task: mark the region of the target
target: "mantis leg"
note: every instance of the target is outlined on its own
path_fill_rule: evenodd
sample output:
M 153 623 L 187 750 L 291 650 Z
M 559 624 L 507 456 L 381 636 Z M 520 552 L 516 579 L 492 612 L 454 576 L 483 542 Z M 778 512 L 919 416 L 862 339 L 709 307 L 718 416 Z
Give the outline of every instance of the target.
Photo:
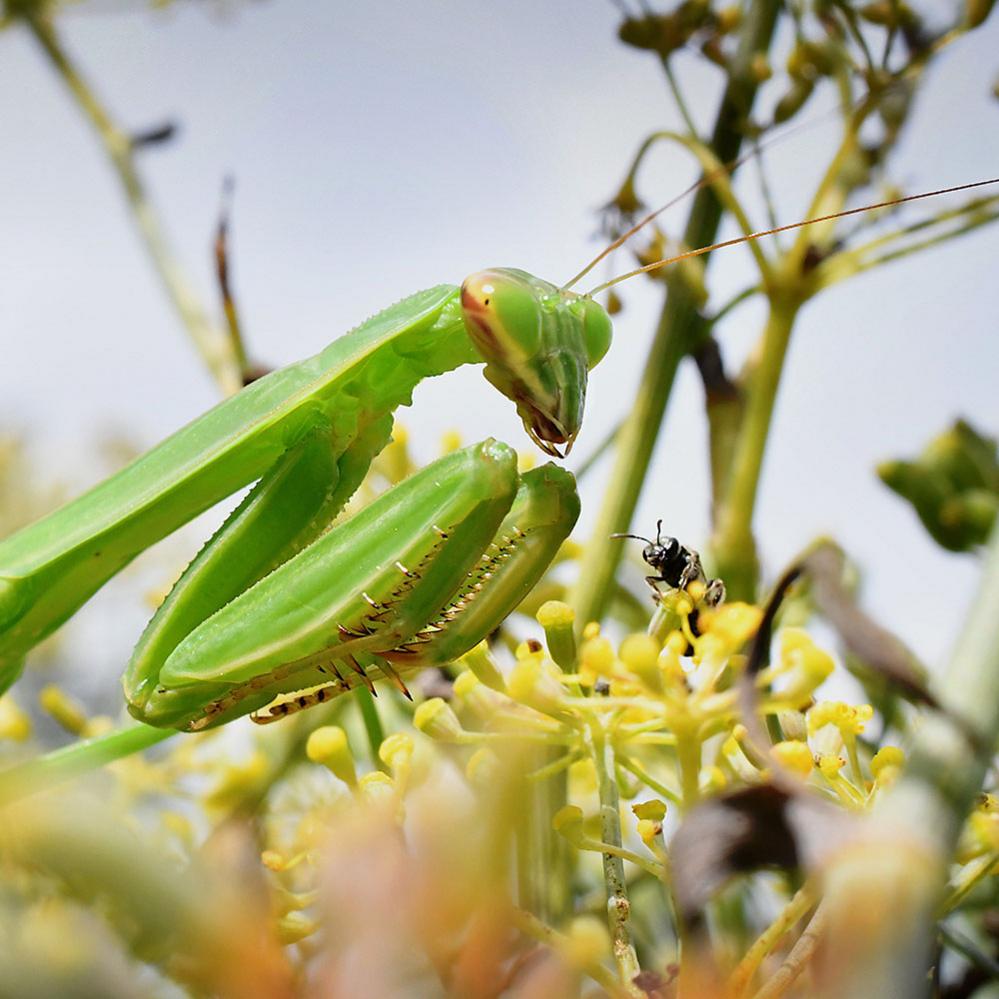
M 570 472 L 551 463 L 523 474 L 515 500 L 492 540 L 455 594 L 414 641 L 382 654 L 384 658 L 401 667 L 416 668 L 441 665 L 457 659 L 496 629 L 525 598 L 547 569 L 576 522 L 581 509 L 574 478 Z
M 349 520 L 336 526 L 195 626 L 161 662 L 143 659 L 129 674 L 130 711 L 142 720 L 162 726 L 198 728 L 257 710 L 279 694 L 329 682 L 331 662 L 348 662 L 354 653 L 388 651 L 414 638 L 460 587 L 496 533 L 515 496 L 518 483 L 515 454 L 507 446 L 491 440 L 444 457 L 378 498 Z
M 403 671 L 441 665 L 456 660 L 490 634 L 524 599 L 543 574 L 576 523 L 580 507 L 572 474 L 550 463 L 523 475 L 513 504 L 491 540 L 452 597 L 427 624 L 394 648 L 386 648 L 382 642 L 379 654 L 360 654 L 361 661 L 395 680 L 395 668 Z M 252 718 L 259 723 L 271 722 L 303 709 L 336 697 L 363 682 L 355 675 L 347 673 L 328 685 L 278 701 Z
M 329 429 L 320 425 L 274 464 L 190 563 L 146 628 L 133 653 L 122 683 L 128 700 L 137 711 L 149 695 L 149 685 L 171 653 L 197 627 L 231 601 L 303 549 L 325 531 L 363 479 L 372 457 L 386 445 L 392 427 L 390 416 L 376 422 L 342 454 L 335 453 Z

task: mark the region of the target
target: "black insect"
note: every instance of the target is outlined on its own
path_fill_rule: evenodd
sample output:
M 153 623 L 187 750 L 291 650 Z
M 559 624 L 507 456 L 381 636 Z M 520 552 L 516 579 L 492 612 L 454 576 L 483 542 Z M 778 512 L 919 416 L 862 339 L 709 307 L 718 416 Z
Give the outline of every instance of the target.
M 657 524 L 656 541 L 641 536 L 630 534 L 613 534 L 612 538 L 631 538 L 645 542 L 642 559 L 658 574 L 646 576 L 646 581 L 658 598 L 661 594 L 660 584 L 665 584 L 670 588 L 684 590 L 696 579 L 706 585 L 705 602 L 710 606 L 715 606 L 725 599 L 725 587 L 721 580 L 708 580 L 703 570 L 699 553 L 681 544 L 676 538 L 661 535 L 661 519 Z

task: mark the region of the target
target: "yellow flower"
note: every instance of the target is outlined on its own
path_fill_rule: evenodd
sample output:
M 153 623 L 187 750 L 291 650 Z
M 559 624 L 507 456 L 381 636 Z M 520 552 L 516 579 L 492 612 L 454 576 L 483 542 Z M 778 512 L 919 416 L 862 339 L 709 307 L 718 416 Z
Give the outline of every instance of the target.
M 831 725 L 838 729 L 845 742 L 853 739 L 864 731 L 865 726 L 873 716 L 873 709 L 871 705 L 852 706 L 843 702 L 821 701 L 808 711 L 808 731 L 813 734 L 826 725 Z
M 346 734 L 343 729 L 337 726 L 323 726 L 313 731 L 308 738 L 306 746 L 306 754 L 311 761 L 325 766 L 337 777 L 353 788 L 357 782 L 354 761 Z
M 831 656 L 816 646 L 808 633 L 802 629 L 788 627 L 780 631 L 779 671 L 786 674 L 785 684 L 781 692 L 785 698 L 795 704 L 804 704 L 834 670 L 834 662 Z
M 620 646 L 619 657 L 623 666 L 638 677 L 648 686 L 655 689 L 659 686 L 658 658 L 660 651 L 660 646 L 651 636 L 644 634 L 635 634 L 627 637 Z
M 784 767 L 806 778 L 812 771 L 814 764 L 813 755 L 807 743 L 795 740 L 779 742 L 771 748 L 770 752 Z
M 872 758 L 870 764 L 871 773 L 877 783 L 884 785 L 891 783 L 897 776 L 905 761 L 905 754 L 900 748 L 893 746 L 883 746 Z
M 580 673 L 585 682 L 592 683 L 599 677 L 608 677 L 612 674 L 616 658 L 613 646 L 607 638 L 598 636 L 584 641 L 580 653 Z
M 444 742 L 461 742 L 465 732 L 451 707 L 442 699 L 438 697 L 429 699 L 418 706 L 413 717 L 413 724 L 421 732 L 433 739 Z
M 25 741 L 30 737 L 32 729 L 30 718 L 8 694 L 0 699 L 0 738 L 8 739 L 19 742 Z
M 704 609 L 698 617 L 698 626 L 703 635 L 697 642 L 698 653 L 706 658 L 723 659 L 739 652 L 757 631 L 762 615 L 761 609 L 751 604 L 735 601 L 710 610 Z
M 536 653 L 520 658 L 511 673 L 508 682 L 508 691 L 511 698 L 546 714 L 557 715 L 561 713 L 564 693 L 556 667 L 548 663 L 542 654 Z

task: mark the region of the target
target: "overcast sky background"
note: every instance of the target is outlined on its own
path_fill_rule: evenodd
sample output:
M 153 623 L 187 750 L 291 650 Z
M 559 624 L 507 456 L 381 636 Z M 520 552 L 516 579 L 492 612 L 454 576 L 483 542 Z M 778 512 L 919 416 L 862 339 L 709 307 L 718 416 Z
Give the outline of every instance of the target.
M 209 249 L 223 176 L 237 177 L 233 238 L 235 282 L 252 353 L 273 366 L 296 360 L 407 293 L 492 265 L 516 265 L 560 282 L 596 251 L 594 209 L 612 195 L 635 148 L 648 131 L 678 125 L 655 58 L 624 47 L 614 37 L 619 16 L 610 2 L 348 3 L 270 0 L 228 7 L 179 3 L 165 12 L 99 1 L 59 18 L 66 44 L 119 122 L 134 130 L 176 119 L 180 139 L 144 155 L 140 165 L 178 251 L 207 300 L 215 304 Z M 999 230 L 990 230 L 839 286 L 807 307 L 795 332 L 770 440 L 756 522 L 768 577 L 818 533 L 833 533 L 866 568 L 865 603 L 932 664 L 945 661 L 977 579 L 977 560 L 938 551 L 906 506 L 879 484 L 872 469 L 884 457 L 912 454 L 959 414 L 990 433 L 998 432 Z M 27 34 L 15 28 L 0 35 L 0 357 L 0 427 L 27 435 L 36 454 L 81 485 L 96 473 L 89 458 L 102 434 L 120 430 L 149 445 L 206 409 L 218 399 L 147 264 L 114 178 L 94 137 Z M 988 94 L 999 68 L 999 16 L 951 48 L 934 64 L 893 174 L 913 191 L 999 175 L 999 103 Z M 683 368 L 634 527 L 650 531 L 660 516 L 669 532 L 698 547 L 708 536 L 708 494 L 702 392 L 695 371 Z M 577 465 L 630 406 L 660 302 L 659 288 L 640 281 L 628 288 L 614 348 L 592 377 L 586 424 L 569 465 Z M 458 426 L 469 442 L 491 434 L 527 446 L 512 406 L 467 369 L 420 388 L 412 410 L 401 415 L 427 458 L 442 432 Z M 776 146 L 768 155 L 782 220 L 797 220 L 836 134 L 831 120 Z M 689 183 L 694 170 L 681 156 L 660 154 L 650 161 L 641 186 L 649 200 L 667 200 Z M 700 125 L 709 124 L 719 89 L 718 75 L 691 57 L 678 67 Z M 757 338 L 762 312 L 754 306 L 738 311 L 720 334 L 733 368 Z M 742 249 L 719 254 L 712 265 L 719 300 L 753 276 Z M 583 538 L 610 468 L 605 461 L 584 485 Z M 805 117 L 818 117 L 833 98 L 817 96 Z M 121 650 L 101 648 L 101 659 L 126 655 L 134 629 Z

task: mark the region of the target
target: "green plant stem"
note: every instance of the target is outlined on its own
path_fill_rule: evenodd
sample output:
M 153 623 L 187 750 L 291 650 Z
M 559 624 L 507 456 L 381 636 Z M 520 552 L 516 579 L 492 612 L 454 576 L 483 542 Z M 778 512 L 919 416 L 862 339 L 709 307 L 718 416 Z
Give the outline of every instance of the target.
M 777 917 L 757 939 L 746 953 L 733 972 L 729 980 L 729 989 L 733 999 L 738 999 L 746 992 L 763 960 L 770 954 L 785 934 L 816 905 L 816 892 L 812 885 L 806 884 L 790 900 Z
M 577 610 L 576 624 L 580 630 L 588 621 L 602 618 L 610 597 L 623 546 L 609 535 L 628 531 L 647 473 L 680 360 L 691 350 L 702 334 L 704 325 L 690 291 L 679 281 L 671 285 L 645 365 L 635 404 L 617 439 L 615 463 L 592 538 L 585 551 L 578 583 L 570 601 Z M 779 6 L 778 0 L 753 0 L 744 20 L 730 78 L 722 98 L 712 135 L 711 149 L 723 164 L 737 160 L 743 137 L 742 124 L 755 100 L 758 84 L 749 69 L 754 55 L 768 51 Z M 696 247 L 711 243 L 717 232 L 721 216 L 721 205 L 711 187 L 700 188 L 694 200 L 684 233 L 685 244 Z
M 100 736 L 80 741 L 9 768 L 0 773 L 0 806 L 52 787 L 117 760 L 148 748 L 179 733 L 173 729 L 161 729 L 137 723 Z
M 761 472 L 778 389 L 791 333 L 800 303 L 793 298 L 775 295 L 771 298 L 770 309 L 763 335 L 759 359 L 753 371 L 746 397 L 744 414 L 733 456 L 729 482 L 712 546 L 715 562 L 715 573 L 724 581 L 731 599 L 752 600 L 755 595 L 758 566 L 752 523 Z
M 223 393 L 228 396 L 242 387 L 241 375 L 231 342 L 210 320 L 169 247 L 160 222 L 149 200 L 136 168 L 132 143 L 128 135 L 117 126 L 65 52 L 50 18 L 35 7 L 27 7 L 22 18 L 75 100 L 79 109 L 91 123 L 122 184 L 130 210 L 153 266 L 174 308 L 182 322 L 195 348 Z
M 779 999 L 790 990 L 814 955 L 825 928 L 826 920 L 826 910 L 820 905 L 779 969 L 755 994 L 753 999 Z
M 836 977 L 826 985 L 825 997 L 848 995 L 860 999 L 892 995 L 923 996 L 933 943 L 935 923 L 949 865 L 963 822 L 981 788 L 999 732 L 999 532 L 993 532 L 980 587 L 947 671 L 936 693 L 946 713 L 930 714 L 916 732 L 910 760 L 901 778 L 883 795 L 853 846 L 843 851 L 825 873 L 825 905 L 829 906 L 829 953 L 838 954 Z M 863 935 L 856 932 L 856 912 L 870 900 L 890 900 L 892 917 L 878 923 L 866 922 Z M 965 734 L 968 728 L 977 733 L 974 743 Z
M 654 778 L 639 764 L 629 757 L 618 756 L 617 762 L 620 767 L 636 777 L 651 790 L 659 794 L 665 799 L 678 806 L 682 804 L 682 799 L 678 794 Z
M 614 958 L 621 982 L 629 986 L 641 971 L 630 933 L 630 907 L 622 857 L 605 851 L 602 856 L 607 905 L 607 913 Z M 597 776 L 601 823 L 601 837 L 604 842 L 619 850 L 622 846 L 619 793 L 615 777 L 614 752 L 601 723 L 594 719 L 589 728 L 589 741 Z
M 371 692 L 366 688 L 358 688 L 354 694 L 362 719 L 369 745 L 371 760 L 374 765 L 385 769 L 385 765 L 380 761 L 379 750 L 385 736 L 377 705 Z
M 943 941 L 955 951 L 963 956 L 994 979 L 999 979 L 999 962 L 983 952 L 973 940 L 944 923 L 940 923 L 938 930 Z
M 695 727 L 691 727 L 688 731 L 675 731 L 677 742 L 676 752 L 680 770 L 681 794 L 684 812 L 688 811 L 699 801 L 700 787 L 700 774 L 702 759 L 701 740 Z
M 517 827 L 517 850 L 519 897 L 520 905 L 546 922 L 560 924 L 571 914 L 572 902 L 571 893 L 572 867 L 568 844 L 553 829 L 553 818 L 568 800 L 568 781 L 565 769 L 560 767 L 543 779 L 533 779 L 535 775 L 565 758 L 558 747 L 530 747 L 524 765 L 531 778 L 524 781 L 520 791 L 521 819 Z

